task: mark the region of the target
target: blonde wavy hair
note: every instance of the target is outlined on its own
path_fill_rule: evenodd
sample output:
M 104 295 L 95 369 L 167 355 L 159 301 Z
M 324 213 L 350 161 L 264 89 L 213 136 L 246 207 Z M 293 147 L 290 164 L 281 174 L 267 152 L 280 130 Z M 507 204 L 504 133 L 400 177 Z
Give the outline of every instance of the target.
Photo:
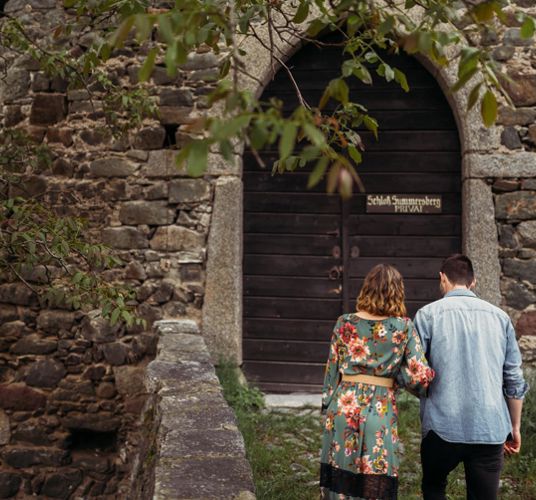
M 394 266 L 383 264 L 378 264 L 371 269 L 365 278 L 364 282 L 358 297 L 356 306 L 358 311 L 363 311 L 373 315 L 401 317 L 406 316 L 407 312 L 404 302 L 405 298 L 405 293 L 403 279 L 399 271 Z

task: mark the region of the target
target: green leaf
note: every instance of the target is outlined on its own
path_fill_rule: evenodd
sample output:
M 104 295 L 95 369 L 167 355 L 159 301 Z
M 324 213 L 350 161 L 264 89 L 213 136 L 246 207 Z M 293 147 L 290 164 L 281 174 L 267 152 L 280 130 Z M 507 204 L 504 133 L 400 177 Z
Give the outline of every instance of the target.
M 315 37 L 326 27 L 326 23 L 320 19 L 317 18 L 312 21 L 307 30 L 307 34 L 311 36 L 311 37 Z
M 293 19 L 293 22 L 299 24 L 303 22 L 307 19 L 309 12 L 309 3 L 306 1 L 302 1 L 299 6 Z
M 480 22 L 486 22 L 492 20 L 494 16 L 494 4 L 496 3 L 494 0 L 492 1 L 483 2 L 477 5 L 473 8 L 472 12 L 476 19 Z
M 394 74 L 395 80 L 401 87 L 405 92 L 409 92 L 409 87 L 406 76 L 402 71 L 396 68 L 394 68 Z
M 140 82 L 144 82 L 148 80 L 154 68 L 156 56 L 158 51 L 158 47 L 153 47 L 149 52 L 144 63 L 140 69 L 138 73 L 138 77 Z
M 463 74 L 463 76 L 459 78 L 459 80 L 451 87 L 451 91 L 453 92 L 457 92 L 459 90 L 477 73 L 478 69 L 476 66 L 475 68 L 473 68 L 469 71 Z
M 203 140 L 194 140 L 190 145 L 190 149 L 187 162 L 187 170 L 190 175 L 196 177 L 203 175 L 206 170 L 208 157 L 208 145 L 207 141 Z
M 312 144 L 316 146 L 324 146 L 326 143 L 323 133 L 319 130 L 313 125 L 309 123 L 305 123 L 303 126 L 303 130 L 305 134 Z
M 121 309 L 120 307 L 116 307 L 112 312 L 110 319 L 110 322 L 112 326 L 116 324 L 118 320 L 121 313 Z
M 520 29 L 520 36 L 525 39 L 527 39 L 532 38 L 535 32 L 536 25 L 535 22 L 534 18 L 530 17 L 531 16 L 526 16 Z
M 491 127 L 495 123 L 497 116 L 497 101 L 495 96 L 491 90 L 487 90 L 482 100 L 481 107 L 481 113 L 484 123 L 486 127 Z
M 377 141 L 378 139 L 378 123 L 375 119 L 368 115 L 364 115 L 363 120 L 365 126 L 371 131 L 372 131 Z
M 175 38 L 172 25 L 168 14 L 163 14 L 158 16 L 158 20 L 159 32 L 167 44 L 172 44 Z
M 111 40 L 112 45 L 116 47 L 121 47 L 126 39 L 132 28 L 135 20 L 133 15 L 125 19 L 114 34 Z
M 356 164 L 360 164 L 362 161 L 362 156 L 361 154 L 354 145 L 350 144 L 348 147 L 348 151 L 350 156 L 352 159 Z
M 126 322 L 128 326 L 131 326 L 133 322 L 133 318 L 132 314 L 128 311 L 127 310 L 123 310 L 121 313 L 121 315 L 125 322 Z
M 177 42 L 175 41 L 169 45 L 168 45 L 165 56 L 166 72 L 170 77 L 175 77 L 177 73 L 177 66 L 176 62 L 177 56 Z
M 388 16 L 380 25 L 378 28 L 378 32 L 382 35 L 386 35 L 387 33 L 391 32 L 395 24 L 395 21 L 394 16 Z
M 293 122 L 287 122 L 284 126 L 282 132 L 281 138 L 279 142 L 279 149 L 280 159 L 284 159 L 288 157 L 292 152 L 294 148 L 297 134 L 298 128 Z
M 478 84 L 474 86 L 469 95 L 468 100 L 467 107 L 467 111 L 471 110 L 476 104 L 477 103 L 480 96 L 480 89 L 483 83 L 484 82 L 479 82 Z
M 329 163 L 329 159 L 326 157 L 321 157 L 318 161 L 313 170 L 309 176 L 307 186 L 308 190 L 309 189 L 317 185 L 320 181 L 324 175 L 327 167 Z

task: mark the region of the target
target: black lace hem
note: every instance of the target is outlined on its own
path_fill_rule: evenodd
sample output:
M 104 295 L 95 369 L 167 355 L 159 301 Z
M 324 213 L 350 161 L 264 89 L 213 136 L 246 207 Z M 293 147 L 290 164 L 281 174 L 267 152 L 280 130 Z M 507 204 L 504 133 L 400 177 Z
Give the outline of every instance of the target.
M 333 492 L 359 498 L 379 500 L 397 500 L 398 478 L 393 476 L 374 474 L 369 474 L 355 473 L 343 469 L 337 468 L 325 463 L 321 463 L 320 478 L 320 486 L 328 489 Z

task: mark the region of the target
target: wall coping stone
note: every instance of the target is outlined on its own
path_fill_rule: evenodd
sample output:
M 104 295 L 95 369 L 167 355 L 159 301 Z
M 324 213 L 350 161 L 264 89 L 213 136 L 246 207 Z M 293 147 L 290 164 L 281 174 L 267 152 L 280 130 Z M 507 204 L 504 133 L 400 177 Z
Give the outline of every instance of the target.
M 237 426 L 235 415 L 226 402 L 206 345 L 196 322 L 188 319 L 156 321 L 154 326 L 159 338 L 156 358 L 147 365 L 145 384 L 153 409 L 155 427 L 153 451 L 155 455 L 154 464 L 154 482 L 152 498 L 156 500 L 179 499 L 255 499 L 251 467 L 246 458 L 244 440 Z M 139 463 L 148 461 L 140 458 Z

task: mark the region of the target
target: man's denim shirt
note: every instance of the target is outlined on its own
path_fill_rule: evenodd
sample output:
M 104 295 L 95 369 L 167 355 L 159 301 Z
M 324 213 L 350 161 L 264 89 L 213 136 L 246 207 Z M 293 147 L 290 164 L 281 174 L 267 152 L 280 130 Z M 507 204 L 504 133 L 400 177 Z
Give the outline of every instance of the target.
M 421 417 L 423 438 L 431 429 L 443 439 L 451 442 L 497 444 L 503 443 L 512 429 L 511 422 L 505 398 L 523 399 L 528 389 L 521 370 L 521 357 L 513 326 L 507 314 L 500 309 L 481 299 L 468 289 L 454 289 L 442 298 L 420 309 L 415 316 L 415 324 L 431 367 L 435 370 L 436 376 L 429 388 L 428 397 L 421 399 Z

